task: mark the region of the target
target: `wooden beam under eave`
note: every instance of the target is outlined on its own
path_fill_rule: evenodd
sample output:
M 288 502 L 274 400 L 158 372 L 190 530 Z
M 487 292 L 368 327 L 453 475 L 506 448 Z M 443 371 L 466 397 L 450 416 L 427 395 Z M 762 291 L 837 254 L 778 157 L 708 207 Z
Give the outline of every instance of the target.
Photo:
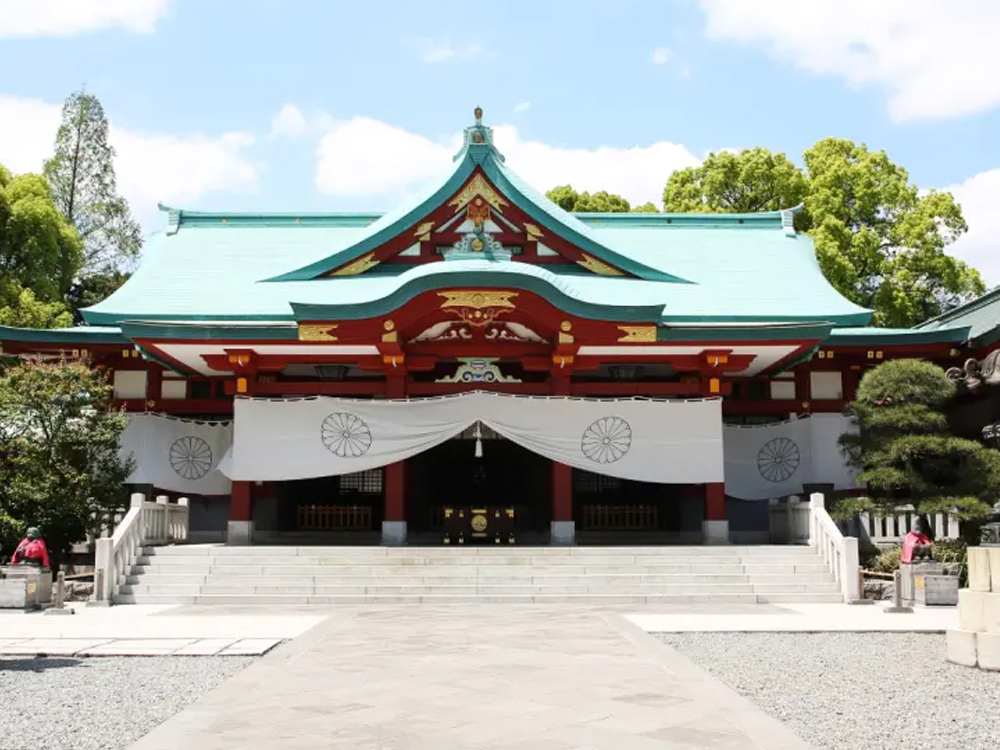
M 682 382 L 608 381 L 610 382 L 575 381 L 570 384 L 570 394 L 576 396 L 668 396 L 701 397 L 703 385 L 699 381 Z M 720 393 L 715 395 L 725 396 L 731 393 L 731 384 L 724 382 L 720 384 Z
M 355 396 L 384 395 L 386 391 L 386 384 L 384 380 L 370 380 L 318 381 L 291 381 L 257 382 L 253 390 L 253 396 L 273 396 L 292 395 L 296 396 L 325 395 Z M 230 381 L 225 383 L 226 395 L 235 395 L 235 383 Z
M 729 399 L 724 399 L 723 404 L 723 414 L 734 416 L 778 416 L 784 418 L 791 413 L 801 414 L 807 411 L 811 413 L 841 413 L 847 402 L 843 400 L 815 400 L 808 402 L 808 406 L 804 408 L 803 403 L 797 399 L 779 400 L 762 400 L 748 401 Z
M 116 409 L 122 409 L 128 413 L 143 412 L 151 410 L 166 414 L 195 414 L 232 415 L 233 409 L 233 399 L 223 398 L 219 399 L 211 398 L 209 399 L 161 399 L 157 400 L 135 399 L 119 399 L 114 402 Z

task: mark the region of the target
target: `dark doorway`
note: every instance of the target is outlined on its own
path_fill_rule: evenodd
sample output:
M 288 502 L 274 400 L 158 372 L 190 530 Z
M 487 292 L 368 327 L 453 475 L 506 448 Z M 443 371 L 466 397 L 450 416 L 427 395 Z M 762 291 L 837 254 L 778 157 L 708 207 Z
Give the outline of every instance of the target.
M 574 517 L 577 521 L 578 532 L 599 534 L 644 533 L 654 535 L 680 533 L 683 529 L 683 499 L 680 486 L 635 481 L 574 469 L 573 474 L 574 498 Z
M 383 494 L 384 470 L 380 468 L 352 474 L 282 482 L 279 487 L 278 518 L 278 530 L 286 532 L 315 533 L 361 533 L 377 531 L 381 526 L 384 505 Z
M 453 439 L 408 460 L 406 473 L 408 526 L 411 533 L 434 533 L 443 527 L 443 507 L 473 505 L 511 507 L 515 508 L 516 530 L 520 533 L 547 533 L 552 516 L 551 461 L 504 439 L 483 440 L 482 457 L 476 457 L 475 440 Z

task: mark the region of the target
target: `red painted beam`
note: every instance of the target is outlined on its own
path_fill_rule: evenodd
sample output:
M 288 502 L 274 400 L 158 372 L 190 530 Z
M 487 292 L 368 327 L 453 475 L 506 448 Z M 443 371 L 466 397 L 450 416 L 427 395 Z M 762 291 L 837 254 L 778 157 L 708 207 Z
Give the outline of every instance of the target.
M 352 381 L 280 381 L 272 383 L 258 382 L 254 389 L 254 396 L 271 396 L 292 395 L 297 396 L 324 395 L 358 396 L 381 395 L 386 394 L 386 382 L 382 380 L 372 380 Z M 234 383 L 227 383 L 226 388 L 227 394 L 233 393 L 236 389 Z
M 746 401 L 727 399 L 723 401 L 723 415 L 741 416 L 748 415 L 765 415 L 786 416 L 790 413 L 839 413 L 843 411 L 846 402 L 842 400 L 814 400 L 807 402 L 807 406 L 803 407 L 803 402 L 798 400 L 778 400 Z
M 217 415 L 231 415 L 233 410 L 233 402 L 229 399 L 162 399 L 156 400 L 134 399 L 115 400 L 115 408 L 131 413 L 146 412 L 156 412 L 170 414 L 184 414 L 199 413 Z
M 702 386 L 700 382 L 687 383 L 683 382 L 591 382 L 572 382 L 570 386 L 570 394 L 578 396 L 681 396 L 698 397 L 702 395 Z M 727 383 L 720 383 L 723 390 L 722 395 L 727 395 L 731 390 L 731 385 Z

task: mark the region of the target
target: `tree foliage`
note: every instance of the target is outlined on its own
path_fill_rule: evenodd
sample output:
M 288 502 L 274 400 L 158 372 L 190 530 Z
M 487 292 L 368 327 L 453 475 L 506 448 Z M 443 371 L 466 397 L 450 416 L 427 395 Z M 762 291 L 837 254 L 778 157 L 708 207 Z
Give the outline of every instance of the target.
M 849 433 L 840 437 L 840 443 L 852 466 L 859 469 L 858 484 L 867 487 L 867 497 L 854 509 L 869 508 L 888 513 L 898 505 L 913 504 L 920 513 L 952 512 L 965 519 L 987 517 L 1000 491 L 1000 453 L 971 440 L 955 437 L 949 430 L 944 408 L 955 393 L 955 386 L 942 369 L 931 363 L 914 360 L 891 360 L 866 373 L 858 387 L 857 398 L 849 407 L 860 428 L 859 433 Z
M 54 156 L 45 163 L 44 173 L 51 186 L 57 207 L 77 229 L 84 246 L 83 271 L 88 273 L 129 266 L 138 258 L 142 243 L 140 227 L 131 215 L 127 201 L 118 194 L 114 162 L 115 152 L 109 141 L 109 125 L 101 104 L 96 96 L 80 91 L 71 95 L 64 104 L 61 123 L 56 136 Z
M 123 461 L 119 455 L 120 437 L 127 423 L 124 414 L 111 409 L 112 390 L 102 373 L 91 369 L 85 362 L 46 363 L 39 361 L 25 361 L 0 373 L 0 522 L 0 532 L 21 533 L 26 526 L 39 525 L 51 551 L 57 559 L 75 543 L 85 538 L 92 515 L 122 509 L 126 504 L 124 483 L 132 469 L 131 459 Z M 9 539 L 4 539 L 3 548 L 8 549 Z
M 647 213 L 656 213 L 658 209 L 651 203 L 647 203 L 633 209 L 624 197 L 604 191 L 600 191 L 592 194 L 588 192 L 578 192 L 569 185 L 564 185 L 552 189 L 546 193 L 547 197 L 566 211 L 581 213 L 626 213 L 630 212 Z
M 711 212 L 716 213 L 749 213 L 780 210 L 796 206 L 804 200 L 807 190 L 807 180 L 802 171 L 782 154 L 773 154 L 769 150 L 759 147 L 736 154 L 730 152 L 712 153 L 699 167 L 691 167 L 674 172 L 670 177 L 662 195 L 666 212 L 687 213 Z
M 82 245 L 76 232 L 55 207 L 51 193 L 44 177 L 32 174 L 14 176 L 0 165 L 0 324 L 28 327 L 52 327 L 69 325 L 71 320 L 62 301 L 82 264 Z
M 985 291 L 979 273 L 945 251 L 968 227 L 952 194 L 934 191 L 922 195 L 910 181 L 906 170 L 893 163 L 883 151 L 874 152 L 849 140 L 828 137 L 804 152 L 804 171 L 784 157 L 762 148 L 711 155 L 702 165 L 673 173 L 663 193 L 666 212 L 747 212 L 784 209 L 804 203 L 804 211 L 795 217 L 796 229 L 813 235 L 818 259 L 828 281 L 847 298 L 874 311 L 873 323 L 880 326 L 911 327 Z
M 97 304 L 107 298 L 127 281 L 131 274 L 123 271 L 111 269 L 105 271 L 92 273 L 80 278 L 71 287 L 67 295 L 67 301 L 72 311 L 72 317 L 78 322 L 82 322 L 81 310 Z

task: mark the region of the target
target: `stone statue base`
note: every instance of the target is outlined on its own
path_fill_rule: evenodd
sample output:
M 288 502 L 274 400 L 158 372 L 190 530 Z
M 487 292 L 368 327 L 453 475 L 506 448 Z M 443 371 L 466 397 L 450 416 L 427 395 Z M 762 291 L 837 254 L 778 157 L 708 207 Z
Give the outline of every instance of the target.
M 968 548 L 968 574 L 969 586 L 959 592 L 958 603 L 959 627 L 947 631 L 947 659 L 953 663 L 988 670 L 1000 671 L 1000 546 Z
M 40 608 L 43 604 L 50 604 L 52 597 L 52 574 L 50 569 L 27 565 L 0 566 L 0 608 L 31 610 Z

